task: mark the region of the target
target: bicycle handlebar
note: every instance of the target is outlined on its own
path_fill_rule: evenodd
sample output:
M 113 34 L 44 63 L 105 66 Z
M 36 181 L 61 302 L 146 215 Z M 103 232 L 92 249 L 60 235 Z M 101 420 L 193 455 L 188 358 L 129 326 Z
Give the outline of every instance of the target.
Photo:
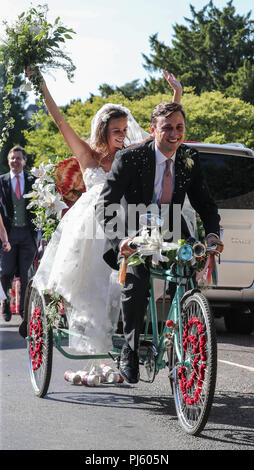
M 138 247 L 139 246 L 131 241 L 128 243 L 128 246 L 132 249 L 137 249 Z

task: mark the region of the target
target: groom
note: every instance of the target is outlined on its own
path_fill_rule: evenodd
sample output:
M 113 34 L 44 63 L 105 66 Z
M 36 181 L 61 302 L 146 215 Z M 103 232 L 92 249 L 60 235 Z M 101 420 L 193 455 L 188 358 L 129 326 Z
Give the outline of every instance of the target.
M 219 217 L 217 207 L 212 199 L 201 171 L 198 152 L 183 145 L 185 129 L 185 114 L 181 105 L 176 103 L 160 103 L 154 110 L 151 117 L 151 131 L 154 139 L 144 143 L 117 152 L 111 171 L 108 176 L 96 207 L 96 216 L 106 232 L 113 231 L 113 215 L 104 215 L 110 212 L 110 205 L 119 204 L 123 197 L 127 206 L 131 204 L 148 206 L 153 203 L 168 205 L 169 229 L 173 233 L 173 204 L 183 204 L 186 193 L 192 206 L 199 214 L 204 226 L 208 246 L 216 243 L 223 250 L 223 245 L 219 238 Z M 128 383 L 137 383 L 139 379 L 138 352 L 140 334 L 149 298 L 149 270 L 143 264 L 132 267 L 128 266 L 125 283 L 122 292 L 122 308 L 125 343 L 122 349 L 120 364 L 120 371 Z M 104 259 L 113 269 L 118 269 L 118 263 L 121 256 L 127 257 L 136 252 L 129 245 L 130 240 L 127 229 L 128 223 L 126 214 L 125 219 L 126 232 L 123 237 L 109 235 L 106 241 Z M 189 234 L 187 225 L 182 217 L 182 237 L 187 238 Z

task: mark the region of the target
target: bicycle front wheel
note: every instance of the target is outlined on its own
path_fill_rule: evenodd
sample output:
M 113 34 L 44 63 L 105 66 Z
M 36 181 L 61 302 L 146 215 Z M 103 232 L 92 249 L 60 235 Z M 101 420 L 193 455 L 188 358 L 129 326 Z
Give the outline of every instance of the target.
M 173 390 L 177 414 L 180 424 L 187 433 L 194 435 L 198 435 L 203 429 L 208 419 L 213 399 L 216 384 L 217 366 L 217 346 L 216 333 L 214 321 L 207 299 L 200 292 L 195 292 L 184 300 L 182 307 L 182 342 L 183 362 L 180 363 L 176 353 L 175 346 L 172 356 L 173 382 Z M 178 348 L 182 349 L 180 343 Z
M 35 394 L 39 397 L 44 397 L 47 393 L 50 381 L 52 369 L 53 345 L 53 335 L 52 328 L 48 328 L 46 313 L 46 303 L 44 297 L 33 285 L 30 290 L 30 293 L 27 304 L 28 330 L 28 347 L 29 363 L 30 377 Z

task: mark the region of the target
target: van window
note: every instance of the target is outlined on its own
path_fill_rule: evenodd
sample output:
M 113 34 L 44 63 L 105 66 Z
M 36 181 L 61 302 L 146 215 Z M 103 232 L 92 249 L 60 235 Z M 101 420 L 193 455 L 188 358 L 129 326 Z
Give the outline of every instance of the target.
M 200 153 L 201 166 L 203 170 L 212 196 L 216 202 L 219 208 L 232 209 L 254 209 L 254 158 L 252 157 L 207 153 Z

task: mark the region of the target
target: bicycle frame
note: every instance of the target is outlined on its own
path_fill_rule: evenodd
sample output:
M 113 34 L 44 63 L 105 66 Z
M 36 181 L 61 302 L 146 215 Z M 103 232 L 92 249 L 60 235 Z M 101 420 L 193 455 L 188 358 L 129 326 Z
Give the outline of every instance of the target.
M 174 330 L 174 339 L 176 351 L 179 363 L 183 364 L 182 336 L 181 309 L 180 303 L 182 298 L 186 291 L 187 282 L 190 282 L 191 288 L 194 288 L 193 280 L 188 276 L 189 272 L 185 274 L 183 272 L 190 269 L 179 262 L 177 265 L 177 272 L 173 273 L 171 268 L 167 270 L 151 268 L 150 273 L 150 280 L 151 284 L 150 291 L 150 298 L 145 327 L 145 333 L 140 335 L 140 340 L 151 340 L 156 350 L 156 375 L 162 369 L 166 367 L 166 362 L 162 359 L 166 349 L 164 345 L 165 334 L 169 333 L 170 329 L 165 325 L 162 331 L 159 334 L 158 326 L 157 306 L 154 291 L 154 282 L 156 279 L 164 281 L 164 287 L 162 309 L 162 315 L 165 319 L 165 310 L 166 286 L 169 281 L 177 284 L 176 292 L 169 311 L 166 320 L 172 320 L 176 327 Z M 67 358 L 80 360 L 105 359 L 109 357 L 109 354 L 84 355 L 72 354 L 64 350 L 61 344 L 63 339 L 67 339 L 70 334 L 67 330 L 60 328 L 54 327 L 53 336 L 55 346 L 58 351 Z M 117 357 L 121 350 L 115 346 L 113 352 L 109 352 L 112 357 Z M 152 336 L 147 333 L 150 319 L 152 324 Z M 114 334 L 113 338 L 117 339 L 120 337 Z
M 109 358 L 109 354 L 96 354 L 92 355 L 92 354 L 88 355 L 88 354 L 84 355 L 72 354 L 64 350 L 61 344 L 63 339 L 65 339 L 69 338 L 70 334 L 67 330 L 54 327 L 53 338 L 55 347 L 61 354 L 67 358 L 72 359 L 82 360 L 103 359 L 107 359 Z M 112 356 L 115 356 L 113 352 Z M 116 354 L 115 354 L 116 357 L 118 355 Z M 72 335 L 75 333 L 71 333 Z
M 148 325 L 151 318 L 152 325 L 152 338 L 153 344 L 156 350 L 156 374 L 167 365 L 163 358 L 166 348 L 164 344 L 165 336 L 170 332 L 170 328 L 166 324 L 166 320 L 172 320 L 174 325 L 173 329 L 174 342 L 175 348 L 179 363 L 183 365 L 184 362 L 183 357 L 182 334 L 181 307 L 181 299 L 186 292 L 187 282 L 192 290 L 194 287 L 193 279 L 189 275 L 189 268 L 178 262 L 176 269 L 176 273 L 172 273 L 172 269 L 165 270 L 151 269 L 150 279 L 151 281 L 149 309 L 146 321 L 144 339 L 152 339 L 147 336 Z M 164 287 L 162 309 L 162 318 L 165 318 L 165 310 L 166 288 L 168 282 L 172 282 L 177 284 L 176 291 L 166 318 L 164 327 L 160 333 L 158 330 L 158 323 L 157 308 L 154 290 L 154 282 L 156 279 L 164 281 Z
M 139 354 L 140 380 L 152 383 L 161 369 L 168 368 L 168 375 L 179 421 L 184 430 L 189 434 L 198 435 L 206 424 L 212 404 L 216 384 L 217 362 L 217 345 L 214 321 L 209 305 L 205 297 L 195 285 L 193 268 L 178 256 L 178 261 L 167 270 L 162 267 L 150 268 L 150 299 L 146 317 L 144 333 L 140 335 L 140 349 Z M 106 359 L 110 357 L 119 364 L 119 360 L 124 339 L 123 335 L 112 335 L 113 347 L 108 353 L 79 355 L 67 352 L 62 346 L 62 340 L 69 338 L 70 334 L 68 330 L 57 327 L 50 327 L 47 332 L 46 299 L 38 290 L 30 285 L 27 307 L 31 324 L 27 340 L 34 343 L 28 348 L 29 354 L 31 380 L 35 393 L 39 397 L 44 397 L 47 392 L 51 376 L 53 342 L 60 353 L 68 358 L 82 360 Z M 159 280 L 164 283 L 161 326 L 159 325 L 154 283 Z M 168 283 L 175 283 L 176 290 L 170 307 L 166 313 L 166 290 Z M 152 327 L 152 336 L 148 330 L 151 321 Z M 34 355 L 37 349 L 39 355 Z M 42 333 L 44 338 L 41 343 Z

